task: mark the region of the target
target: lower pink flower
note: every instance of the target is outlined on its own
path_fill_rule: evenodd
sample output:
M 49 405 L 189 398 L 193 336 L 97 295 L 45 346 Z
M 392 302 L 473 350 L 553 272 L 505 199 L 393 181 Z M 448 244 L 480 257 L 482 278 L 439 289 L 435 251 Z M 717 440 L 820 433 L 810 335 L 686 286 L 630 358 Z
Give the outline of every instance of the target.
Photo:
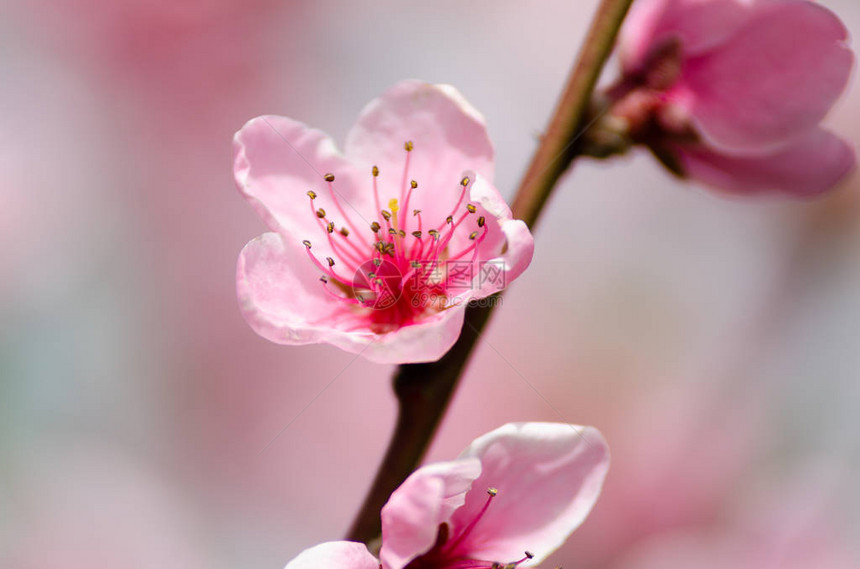
M 235 136 L 235 175 L 239 189 L 265 220 L 271 231 L 249 242 L 238 262 L 237 289 L 244 317 L 259 334 L 275 342 L 292 345 L 326 342 L 381 363 L 436 361 L 455 343 L 462 326 L 465 307 L 470 300 L 484 298 L 504 288 L 528 267 L 533 253 L 533 239 L 524 222 L 513 219 L 509 208 L 492 183 L 493 151 L 482 117 L 452 88 L 408 80 L 393 87 L 365 108 L 348 138 L 342 155 L 326 135 L 285 117 L 261 116 L 247 123 Z
M 424 466 L 411 475 L 392 495 L 382 511 L 382 544 L 378 561 L 362 544 L 344 541 L 324 543 L 304 551 L 287 565 L 286 569 L 316 569 L 320 567 L 351 569 L 492 569 L 513 568 L 526 563 L 538 563 L 562 544 L 585 519 L 599 495 L 609 464 L 608 448 L 599 432 L 593 428 L 551 423 L 522 423 L 506 425 L 477 439 L 454 461 Z
M 815 195 L 832 187 L 855 166 L 854 150 L 847 142 L 818 126 L 845 87 L 854 61 L 845 27 L 836 15 L 816 3 L 803 0 L 640 0 L 635 3 L 618 41 L 624 77 L 609 93 L 615 100 L 614 113 L 629 122 L 634 140 L 648 145 L 672 170 L 729 192 L 746 193 L 774 190 L 801 196 Z

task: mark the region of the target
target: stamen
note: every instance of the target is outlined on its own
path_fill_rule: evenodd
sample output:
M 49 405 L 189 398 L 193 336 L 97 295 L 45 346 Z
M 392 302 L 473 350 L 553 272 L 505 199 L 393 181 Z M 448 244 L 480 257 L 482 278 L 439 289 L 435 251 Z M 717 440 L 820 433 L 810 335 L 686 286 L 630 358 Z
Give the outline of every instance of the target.
M 347 237 L 349 234 L 349 230 L 345 227 L 341 227 L 340 232 L 344 237 Z
M 406 196 L 406 187 L 409 174 L 409 170 L 411 159 L 411 153 L 414 147 L 413 142 L 410 140 L 404 143 L 404 148 L 406 152 L 406 156 L 401 184 L 400 199 L 401 203 L 407 204 L 408 200 Z M 407 207 L 405 211 L 409 211 Z M 404 219 L 404 226 L 406 222 Z
M 476 213 L 476 206 L 470 203 L 466 205 L 466 207 L 469 213 L 473 214 Z
M 487 489 L 488 498 L 484 505 L 478 514 L 469 524 L 457 537 L 453 542 L 449 542 L 445 547 L 445 551 L 453 551 L 471 533 L 488 509 L 493 499 L 497 496 L 498 492 L 497 488 L 491 487 Z
M 318 208 L 320 209 L 317 209 L 315 213 L 316 213 L 317 217 L 322 219 L 326 217 L 326 213 L 324 209 L 322 208 Z
M 375 221 L 370 224 L 371 228 L 374 233 L 377 233 L 381 228 L 380 224 L 377 222 Z
M 317 196 L 316 192 L 312 191 L 314 190 L 309 190 L 307 193 L 311 200 L 314 200 Z
M 305 245 L 307 249 L 310 249 L 312 245 L 310 241 L 308 240 L 304 240 L 301 242 Z
M 379 175 L 379 169 L 375 164 L 372 168 L 373 186 L 374 196 L 376 211 L 380 211 L 380 204 L 378 192 L 378 186 L 377 179 Z
M 327 173 L 324 178 L 328 184 L 329 194 L 338 211 L 345 221 L 345 224 L 350 226 L 350 228 L 358 234 L 360 232 L 350 217 L 346 212 L 342 206 L 333 187 L 332 181 L 333 183 L 335 179 L 335 174 Z

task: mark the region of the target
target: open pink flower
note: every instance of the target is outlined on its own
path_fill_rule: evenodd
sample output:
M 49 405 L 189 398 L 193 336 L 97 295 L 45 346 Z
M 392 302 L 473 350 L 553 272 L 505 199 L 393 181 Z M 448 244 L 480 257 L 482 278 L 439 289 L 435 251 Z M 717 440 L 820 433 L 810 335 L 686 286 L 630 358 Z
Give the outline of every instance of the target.
M 482 116 L 452 87 L 407 81 L 397 84 L 365 108 L 347 138 L 343 155 L 326 135 L 293 120 L 275 116 L 258 117 L 248 122 L 235 136 L 235 176 L 240 190 L 272 230 L 249 242 L 240 255 L 237 273 L 238 294 L 244 317 L 259 334 L 275 342 L 293 345 L 326 342 L 381 363 L 433 361 L 441 357 L 454 343 L 461 330 L 466 303 L 499 292 L 529 265 L 533 252 L 533 239 L 524 222 L 512 219 L 511 211 L 493 184 L 493 151 Z
M 513 568 L 528 562 L 536 564 L 564 542 L 571 532 L 583 522 L 597 499 L 609 465 L 608 448 L 599 432 L 593 428 L 551 423 L 521 423 L 506 425 L 478 438 L 454 461 L 427 465 L 417 470 L 394 492 L 382 511 L 382 545 L 378 562 L 362 544 L 344 541 L 324 543 L 304 551 L 287 565 L 286 569 L 315 569 L 322 567 L 346 569 L 442 569 Z
M 817 126 L 845 88 L 853 62 L 845 27 L 833 13 L 815 3 L 802 0 L 640 0 L 635 3 L 620 37 L 620 54 L 624 75 L 619 91 L 626 95 L 616 108 L 638 128 L 636 136 L 679 173 L 732 192 L 744 193 L 774 190 L 807 197 L 827 190 L 852 169 L 855 159 L 852 147 L 843 140 Z

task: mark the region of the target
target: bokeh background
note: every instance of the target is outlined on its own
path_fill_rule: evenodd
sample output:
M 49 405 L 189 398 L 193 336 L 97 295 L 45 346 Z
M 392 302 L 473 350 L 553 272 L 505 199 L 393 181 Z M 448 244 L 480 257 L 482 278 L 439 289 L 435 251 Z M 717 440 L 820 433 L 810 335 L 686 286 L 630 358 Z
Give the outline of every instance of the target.
M 388 368 L 324 346 L 293 348 L 270 344 L 253 333 L 237 311 L 233 275 L 239 249 L 265 228 L 232 185 L 231 136 L 247 120 L 262 113 L 288 114 L 343 139 L 362 106 L 403 77 L 453 84 L 485 115 L 498 154 L 497 187 L 511 196 L 560 89 L 594 7 L 595 1 L 298 2 L 206 0 L 3 0 L 0 27 L 0 567 L 279 568 L 308 545 L 341 537 L 363 497 L 395 420 Z M 855 175 L 825 198 L 810 202 L 732 199 L 674 180 L 644 154 L 607 162 L 581 161 L 560 185 L 537 230 L 534 265 L 505 295 L 431 450 L 429 460 L 450 459 L 476 436 L 509 421 L 544 420 L 596 425 L 613 448 L 613 465 L 602 497 L 587 523 L 545 565 L 584 569 L 797 568 L 846 569 L 860 564 L 860 177 Z M 852 86 L 826 122 L 849 140 L 860 141 L 860 97 Z M 860 5 L 854 0 L 828 0 L 855 36 L 860 38 Z

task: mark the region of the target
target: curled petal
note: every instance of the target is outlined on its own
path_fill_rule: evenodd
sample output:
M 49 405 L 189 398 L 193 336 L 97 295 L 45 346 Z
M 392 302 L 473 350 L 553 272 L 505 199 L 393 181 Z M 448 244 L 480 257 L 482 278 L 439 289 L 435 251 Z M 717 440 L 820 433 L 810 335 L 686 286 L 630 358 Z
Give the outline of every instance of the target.
M 534 252 L 534 239 L 529 229 L 523 221 L 513 219 L 510 209 L 496 188 L 479 176 L 471 190 L 471 199 L 496 219 L 496 229 L 498 236 L 495 240 L 489 238 L 483 243 L 480 258 L 483 264 L 478 267 L 478 281 L 471 292 L 471 298 L 482 298 L 501 290 L 509 283 L 513 282 L 530 265 Z
M 477 517 L 486 501 L 485 488 L 496 487 L 499 493 L 462 546 L 471 558 L 509 561 L 521 558 L 525 548 L 535 553 L 536 564 L 558 547 L 585 519 L 599 495 L 609 464 L 608 448 L 599 432 L 593 428 L 551 423 L 518 423 L 508 424 L 477 439 L 463 453 L 460 458 L 479 458 L 481 463 L 481 474 L 473 483 L 474 491 L 467 495 L 465 505 L 456 511 L 452 518 L 452 531 L 461 530 Z
M 466 495 L 475 479 L 480 475 L 481 465 L 477 459 L 469 458 L 460 460 L 424 466 L 413 473 L 392 495 L 381 512 L 383 545 L 380 552 L 380 559 L 385 569 L 402 569 L 414 558 L 428 551 L 436 541 L 440 524 L 448 522 L 453 512 L 464 504 Z

